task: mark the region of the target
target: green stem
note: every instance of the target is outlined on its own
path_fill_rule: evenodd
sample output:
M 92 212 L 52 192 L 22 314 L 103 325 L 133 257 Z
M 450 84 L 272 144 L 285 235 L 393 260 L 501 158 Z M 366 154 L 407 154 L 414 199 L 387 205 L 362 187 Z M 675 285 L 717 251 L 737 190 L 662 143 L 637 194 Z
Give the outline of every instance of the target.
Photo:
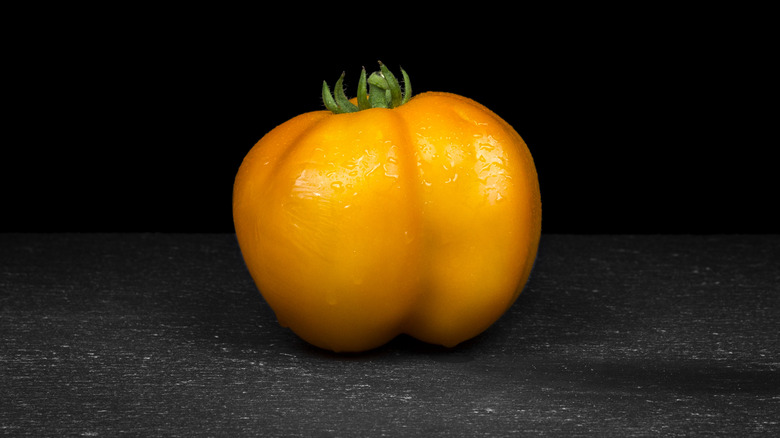
M 341 76 L 337 82 L 335 86 L 335 99 L 339 108 L 340 108 L 345 112 L 354 112 L 358 110 L 357 106 L 351 103 L 344 93 L 343 84 L 343 80 L 345 75 L 344 71 Z
M 354 112 L 374 108 L 395 108 L 406 103 L 411 99 L 412 91 L 408 74 L 401 68 L 404 86 L 403 92 L 397 78 L 385 65 L 379 62 L 380 71 L 375 72 L 366 78 L 365 67 L 362 71 L 358 85 L 357 97 L 358 105 L 351 103 L 344 93 L 343 84 L 344 72 L 336 82 L 333 95 L 326 82 L 323 80 L 322 97 L 326 108 L 335 114 Z
M 359 110 L 362 110 L 371 108 L 368 98 L 366 70 L 363 67 L 361 74 L 358 85 L 358 93 L 357 97 L 358 105 Z
M 389 108 L 386 96 L 388 85 L 385 79 L 378 73 L 375 72 L 367 79 L 370 87 L 369 92 L 369 103 L 372 108 Z
M 399 82 L 396 78 L 385 65 L 379 62 L 382 75 L 385 79 L 388 85 L 388 89 L 390 92 L 391 99 L 390 97 L 391 106 L 394 107 L 400 106 L 402 99 L 402 94 Z

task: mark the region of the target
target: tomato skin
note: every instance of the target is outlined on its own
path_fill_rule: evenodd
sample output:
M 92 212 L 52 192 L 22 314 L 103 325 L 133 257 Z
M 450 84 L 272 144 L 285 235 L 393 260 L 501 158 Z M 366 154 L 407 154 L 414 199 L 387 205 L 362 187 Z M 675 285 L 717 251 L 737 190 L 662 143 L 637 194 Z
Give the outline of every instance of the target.
M 380 346 L 403 332 L 423 341 L 452 347 L 483 332 L 511 306 L 525 285 L 535 259 L 541 230 L 541 205 L 537 175 L 530 152 L 521 137 L 501 118 L 472 100 L 449 93 L 422 93 L 395 109 L 374 108 L 346 114 L 315 111 L 294 118 L 272 130 L 251 149 L 239 169 L 234 186 L 233 211 L 237 239 L 250 274 L 280 322 L 312 345 L 335 351 L 364 351 Z

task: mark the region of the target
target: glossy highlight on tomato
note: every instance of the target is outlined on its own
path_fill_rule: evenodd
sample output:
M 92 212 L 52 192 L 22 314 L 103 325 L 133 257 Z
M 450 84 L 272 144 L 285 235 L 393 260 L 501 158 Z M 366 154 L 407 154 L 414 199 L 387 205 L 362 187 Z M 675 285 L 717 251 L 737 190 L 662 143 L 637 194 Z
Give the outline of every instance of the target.
M 529 277 L 536 256 L 541 230 L 541 204 L 539 186 L 533 159 L 522 137 L 505 121 L 485 107 L 465 97 L 443 92 L 425 92 L 412 97 L 395 88 L 385 68 L 367 81 L 372 91 L 346 104 L 337 82 L 335 101 L 325 98 L 332 108 L 347 108 L 347 112 L 315 111 L 299 115 L 270 131 L 252 148 L 242 162 L 234 183 L 233 212 L 237 239 L 248 270 L 279 322 L 313 345 L 338 352 L 373 350 L 403 333 L 429 343 L 452 347 L 481 333 L 502 316 L 518 297 Z M 384 98 L 367 102 L 382 93 Z M 365 90 L 365 76 L 360 89 Z

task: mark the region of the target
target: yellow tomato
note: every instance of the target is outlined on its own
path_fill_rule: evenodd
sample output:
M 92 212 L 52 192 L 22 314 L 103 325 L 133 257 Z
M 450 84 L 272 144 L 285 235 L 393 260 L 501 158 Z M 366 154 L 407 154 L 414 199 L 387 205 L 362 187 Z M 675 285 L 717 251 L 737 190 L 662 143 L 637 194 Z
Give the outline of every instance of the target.
M 375 348 L 404 333 L 429 343 L 454 346 L 485 331 L 513 304 L 526 283 L 535 259 L 541 230 L 541 202 L 535 165 L 526 144 L 511 126 L 487 108 L 467 98 L 448 93 L 425 92 L 394 108 L 369 108 L 337 115 L 330 111 L 311 111 L 289 120 L 265 135 L 244 158 L 235 180 L 233 206 L 236 235 L 245 263 L 256 285 L 282 324 L 313 345 L 335 351 L 362 351 Z

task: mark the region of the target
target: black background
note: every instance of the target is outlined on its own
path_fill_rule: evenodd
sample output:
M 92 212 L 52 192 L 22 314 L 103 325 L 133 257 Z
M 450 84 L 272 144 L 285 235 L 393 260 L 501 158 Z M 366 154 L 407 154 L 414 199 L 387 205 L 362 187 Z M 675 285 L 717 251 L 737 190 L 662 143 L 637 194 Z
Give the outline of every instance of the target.
M 332 84 L 346 70 L 347 95 L 352 96 L 361 66 L 374 71 L 379 59 L 397 72 L 400 65 L 410 74 L 415 91 L 450 91 L 478 100 L 512 124 L 530 146 L 540 176 L 545 233 L 780 233 L 776 201 L 776 136 L 763 135 L 770 120 L 769 64 L 774 55 L 766 47 L 770 29 L 761 22 L 766 13 L 760 10 L 563 8 L 546 11 L 487 9 L 485 5 L 472 5 L 454 18 L 439 10 L 424 16 L 411 5 L 397 4 L 380 13 L 367 10 L 357 20 L 344 10 L 259 11 L 198 9 L 166 10 L 72 10 L 21 11 L 7 16 L 5 71 L 12 73 L 4 88 L 5 123 L 2 162 L 3 211 L 0 232 L 63 231 L 232 232 L 231 197 L 233 179 L 244 155 L 259 138 L 275 126 L 302 112 L 321 109 L 320 90 L 322 79 Z

